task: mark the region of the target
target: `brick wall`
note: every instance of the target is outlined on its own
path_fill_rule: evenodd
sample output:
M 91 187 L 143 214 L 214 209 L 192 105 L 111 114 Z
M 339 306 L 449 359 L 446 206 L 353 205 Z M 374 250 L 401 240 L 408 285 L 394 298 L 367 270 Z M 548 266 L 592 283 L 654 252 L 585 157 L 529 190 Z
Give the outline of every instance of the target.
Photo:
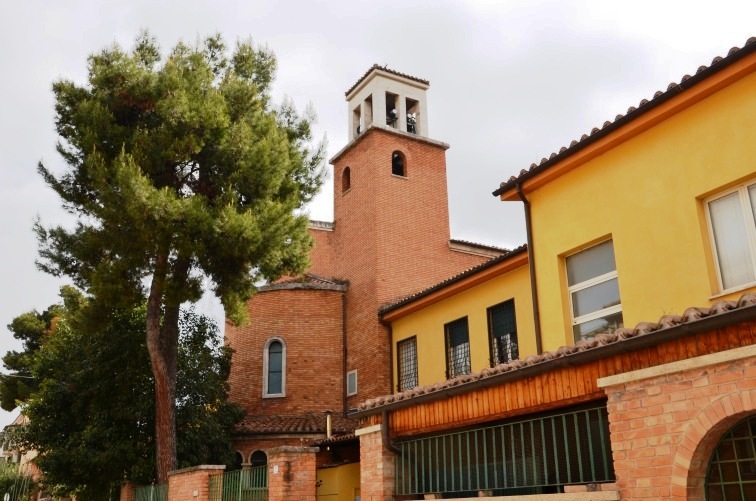
M 226 466 L 203 465 L 169 472 L 168 491 L 168 501 L 185 501 L 189 500 L 206 501 L 210 499 L 209 494 L 209 480 L 211 476 L 222 474 Z
M 249 463 L 251 454 L 258 450 L 265 451 L 267 456 L 269 450 L 283 446 L 301 447 L 308 446 L 314 441 L 319 438 L 323 438 L 324 434 L 303 434 L 300 436 L 282 436 L 266 437 L 265 435 L 247 436 L 246 437 L 238 436 L 234 438 L 234 449 L 242 454 L 245 463 Z
M 316 501 L 316 453 L 320 450 L 316 447 L 294 447 L 284 446 L 269 450 L 269 465 L 268 471 L 269 493 L 268 501 Z
M 350 281 L 347 295 L 348 371 L 358 369 L 358 395 L 349 398 L 348 407 L 355 407 L 359 401 L 392 392 L 389 331 L 378 321 L 377 310 L 382 305 L 423 289 L 474 265 L 484 262 L 488 258 L 449 250 L 449 223 L 445 155 L 443 147 L 378 129 L 372 129 L 334 163 L 334 214 L 335 226 L 332 235 L 320 237 L 312 255 L 321 255 L 317 247 L 322 239 L 334 254 L 334 259 L 314 258 L 312 272 Z M 405 155 L 406 178 L 391 174 L 391 156 L 396 149 Z M 342 192 L 342 172 L 348 166 L 351 171 L 351 188 L 346 192 Z
M 343 368 L 342 292 L 321 290 L 273 290 L 260 292 L 248 302 L 249 324 L 238 327 L 226 324 L 226 343 L 235 350 L 229 381 L 231 399 L 242 406 L 248 414 L 294 414 L 306 412 L 320 412 L 327 409 L 339 411 L 343 408 Z M 263 352 L 266 342 L 273 336 L 281 337 L 286 345 L 286 374 L 285 397 L 275 398 L 263 398 Z
M 395 475 L 395 459 L 394 454 L 386 449 L 383 444 L 380 425 L 375 425 L 357 430 L 360 440 L 360 483 L 361 501 L 389 501 L 393 499 Z
M 705 501 L 704 484 L 708 462 L 719 440 L 735 423 L 756 412 L 756 346 L 740 348 L 611 377 L 600 381 L 607 394 L 612 446 L 617 483 L 622 501 L 645 500 L 678 500 Z

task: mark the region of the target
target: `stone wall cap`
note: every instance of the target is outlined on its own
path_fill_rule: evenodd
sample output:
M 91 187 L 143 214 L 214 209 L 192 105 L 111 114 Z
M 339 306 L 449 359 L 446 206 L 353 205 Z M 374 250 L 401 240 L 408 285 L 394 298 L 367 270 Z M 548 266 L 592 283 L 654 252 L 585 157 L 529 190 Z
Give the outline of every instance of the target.
M 194 471 L 203 471 L 212 470 L 210 471 L 219 470 L 225 470 L 227 466 L 223 465 L 199 465 L 175 470 L 168 472 L 168 476 L 172 476 L 174 475 L 188 473 Z
M 305 453 L 307 452 L 316 453 L 320 451 L 319 447 L 293 446 L 280 446 L 267 450 L 267 454 L 282 453 L 286 452 L 297 453 Z

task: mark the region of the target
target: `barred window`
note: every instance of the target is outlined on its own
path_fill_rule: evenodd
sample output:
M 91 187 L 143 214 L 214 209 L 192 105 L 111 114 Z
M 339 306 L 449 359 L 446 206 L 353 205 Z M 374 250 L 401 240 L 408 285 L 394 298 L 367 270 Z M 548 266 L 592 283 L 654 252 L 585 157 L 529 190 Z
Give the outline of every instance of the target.
M 506 363 L 519 358 L 519 351 L 517 335 L 514 300 L 510 300 L 491 307 L 487 309 L 488 315 L 489 341 L 490 347 L 490 362 L 492 367 L 499 364 Z
M 417 342 L 416 337 L 412 337 L 397 343 L 397 359 L 398 383 L 397 388 L 399 392 L 418 386 L 417 348 Z
M 445 338 L 447 361 L 447 378 L 450 379 L 457 376 L 470 373 L 471 369 L 468 323 L 467 316 L 445 325 Z

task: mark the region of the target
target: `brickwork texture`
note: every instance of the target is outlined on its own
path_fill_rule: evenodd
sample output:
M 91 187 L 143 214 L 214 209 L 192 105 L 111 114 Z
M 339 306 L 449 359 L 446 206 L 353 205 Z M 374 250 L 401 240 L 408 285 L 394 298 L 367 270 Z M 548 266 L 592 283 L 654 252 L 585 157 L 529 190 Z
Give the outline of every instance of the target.
M 704 484 L 708 462 L 721 437 L 736 423 L 756 411 L 756 358 L 751 357 L 608 387 L 606 388 L 613 455 L 618 487 L 622 501 L 649 500 L 678 500 L 705 501 Z

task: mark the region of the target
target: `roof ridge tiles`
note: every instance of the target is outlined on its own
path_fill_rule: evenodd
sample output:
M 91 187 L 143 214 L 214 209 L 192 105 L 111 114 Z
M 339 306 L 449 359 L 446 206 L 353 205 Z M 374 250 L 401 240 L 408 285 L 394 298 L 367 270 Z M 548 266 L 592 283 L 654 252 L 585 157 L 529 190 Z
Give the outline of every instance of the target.
M 391 395 L 386 395 L 367 400 L 359 405 L 358 413 L 368 411 L 397 402 L 412 399 L 425 394 L 437 392 L 464 384 L 507 372 L 513 372 L 560 358 L 631 340 L 652 333 L 666 330 L 736 310 L 756 307 L 756 292 L 746 292 L 737 301 L 729 300 L 721 300 L 714 303 L 709 307 L 690 307 L 681 315 L 664 315 L 656 322 L 640 322 L 633 328 L 620 328 L 611 333 L 601 333 L 590 339 L 577 341 L 574 345 L 560 347 L 556 350 L 545 352 L 539 355 L 531 355 L 522 360 L 516 360 L 485 369 L 479 372 L 462 375 L 445 381 L 411 389 Z
M 651 99 L 642 99 L 638 107 L 630 106 L 624 115 L 618 114 L 613 121 L 605 121 L 601 128 L 594 127 L 589 134 L 583 134 L 580 139 L 571 143 L 569 147 L 560 149 L 558 153 L 551 153 L 548 159 L 544 157 L 537 166 L 533 163 L 529 171 L 522 170 L 519 175 L 510 177 L 507 181 L 501 182 L 499 188 L 492 193 L 495 197 L 514 187 L 517 183 L 535 175 L 596 140 L 662 103 L 684 88 L 682 84 L 692 85 L 747 55 L 752 52 L 756 51 L 756 37 L 749 37 L 742 48 L 732 47 L 725 57 L 718 56 L 714 58 L 709 66 L 699 66 L 694 76 L 687 74 L 681 78 L 679 83 L 673 82 L 668 85 L 665 91 L 657 90 Z
M 373 64 L 345 93 L 345 95 L 348 95 L 356 88 L 368 77 L 371 72 L 377 69 L 388 73 L 397 76 L 401 77 L 421 83 L 425 85 L 430 85 L 429 81 L 424 79 L 420 78 L 404 73 L 391 69 L 386 65 Z
M 379 316 L 422 297 L 484 269 L 503 261 L 513 256 L 527 251 L 527 244 L 523 244 L 515 248 L 507 251 L 501 255 L 490 259 L 482 263 L 464 270 L 433 285 L 409 295 L 383 305 L 378 310 Z

